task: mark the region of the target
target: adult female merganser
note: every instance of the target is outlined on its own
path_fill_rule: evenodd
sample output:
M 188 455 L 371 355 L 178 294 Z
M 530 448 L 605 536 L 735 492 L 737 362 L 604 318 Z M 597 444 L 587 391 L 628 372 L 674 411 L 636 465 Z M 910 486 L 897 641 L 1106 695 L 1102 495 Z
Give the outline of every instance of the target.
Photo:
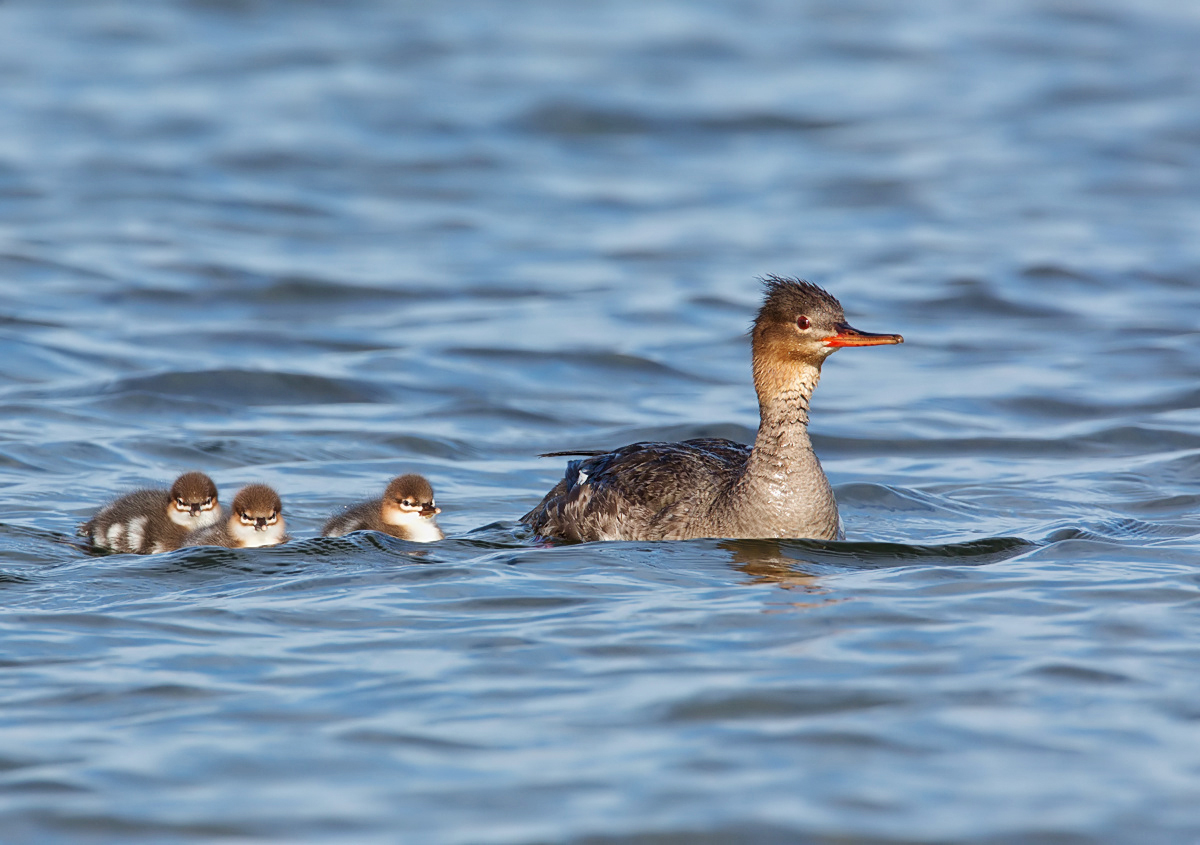
M 753 373 L 760 411 L 760 426 L 753 448 L 724 439 L 708 438 L 672 443 L 643 441 L 610 452 L 592 451 L 554 452 L 543 456 L 580 455 L 585 459 L 568 462 L 565 476 L 522 521 L 542 536 L 577 541 L 614 540 L 663 540 L 697 538 L 795 538 L 840 539 L 843 535 L 833 492 L 814 452 L 808 431 L 810 398 L 819 380 L 824 359 L 838 348 L 903 343 L 901 335 L 863 333 L 847 325 L 841 304 L 823 289 L 808 282 L 771 276 L 765 280 L 765 300 L 752 326 Z
M 87 537 L 94 546 L 124 553 L 145 554 L 164 552 L 179 548 L 189 532 L 214 524 L 221 514 L 217 488 L 211 478 L 200 472 L 188 472 L 179 476 L 169 489 L 149 488 L 134 491 L 106 505 L 91 519 L 80 526 L 77 533 Z
M 230 517 L 224 521 L 190 533 L 182 545 L 186 547 L 205 546 L 221 546 L 229 548 L 244 548 L 274 545 L 288 541 L 280 496 L 270 487 L 263 484 L 250 484 L 240 489 L 233 501 Z
M 421 475 L 409 474 L 393 479 L 387 487 L 383 497 L 352 505 L 345 511 L 330 518 L 322 529 L 323 536 L 336 537 L 360 530 L 371 530 L 383 532 L 399 538 L 417 542 L 430 542 L 444 539 L 444 534 L 433 519 L 441 510 L 436 507 L 433 490 L 429 482 Z

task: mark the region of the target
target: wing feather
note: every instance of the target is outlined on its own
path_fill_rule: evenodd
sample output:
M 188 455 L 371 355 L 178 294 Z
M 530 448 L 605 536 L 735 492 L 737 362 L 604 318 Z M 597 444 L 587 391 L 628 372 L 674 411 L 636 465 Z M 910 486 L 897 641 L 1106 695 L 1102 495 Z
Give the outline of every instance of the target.
M 607 540 L 658 540 L 685 536 L 687 522 L 706 513 L 713 499 L 737 478 L 750 453 L 749 447 L 721 438 L 703 438 L 673 443 L 641 442 L 603 453 L 575 452 L 562 454 L 585 455 L 582 459 L 569 462 L 564 476 L 539 505 L 520 519 L 541 535 L 576 541 Z

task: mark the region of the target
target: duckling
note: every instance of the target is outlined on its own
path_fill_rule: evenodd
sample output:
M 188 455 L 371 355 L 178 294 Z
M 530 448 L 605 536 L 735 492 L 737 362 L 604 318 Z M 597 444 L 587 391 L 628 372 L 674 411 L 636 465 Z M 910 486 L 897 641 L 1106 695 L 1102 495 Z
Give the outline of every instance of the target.
M 330 518 L 322 529 L 323 536 L 335 537 L 359 530 L 371 530 L 383 532 L 399 538 L 417 542 L 430 542 L 444 539 L 444 535 L 433 517 L 441 511 L 435 504 L 433 488 L 422 475 L 408 474 L 393 479 L 386 489 L 383 497 L 352 505 L 345 511 Z
M 233 501 L 230 517 L 226 520 L 192 532 L 183 543 L 183 547 L 208 546 L 221 546 L 229 548 L 244 548 L 268 546 L 283 543 L 290 539 L 287 535 L 280 496 L 270 487 L 263 484 L 250 484 L 239 490 Z
M 218 499 L 218 491 L 212 479 L 203 473 L 194 471 L 181 474 L 169 489 L 148 488 L 134 491 L 106 505 L 91 519 L 80 526 L 77 533 L 87 537 L 94 546 L 124 553 L 149 554 L 179 549 L 189 532 L 212 525 L 218 521 L 222 511 Z

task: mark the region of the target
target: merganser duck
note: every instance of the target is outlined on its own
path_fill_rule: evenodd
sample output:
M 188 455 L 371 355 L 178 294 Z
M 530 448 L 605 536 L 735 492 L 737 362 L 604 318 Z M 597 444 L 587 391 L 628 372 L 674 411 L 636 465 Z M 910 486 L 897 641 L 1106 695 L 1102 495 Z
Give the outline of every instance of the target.
M 246 548 L 268 546 L 288 541 L 280 496 L 270 487 L 263 484 L 251 484 L 242 488 L 234 498 L 229 518 L 225 521 L 191 532 L 183 543 L 183 547 L 210 546 L 220 546 L 230 548 Z
M 91 519 L 80 526 L 77 533 L 87 537 L 92 545 L 120 553 L 149 554 L 179 549 L 189 532 L 217 523 L 221 514 L 217 488 L 211 478 L 200 472 L 188 472 L 179 476 L 169 489 L 148 488 L 134 491 L 106 505 Z
M 765 300 L 752 325 L 753 372 L 761 422 L 753 448 L 717 437 L 676 442 L 640 442 L 612 451 L 574 451 L 549 453 L 543 456 L 585 456 L 568 464 L 564 478 L 521 520 L 541 536 L 576 541 L 619 540 L 667 540 L 697 538 L 794 538 L 839 539 L 844 537 L 833 492 L 815 454 L 808 432 L 810 398 L 819 380 L 823 361 L 838 348 L 903 343 L 900 334 L 866 334 L 847 325 L 840 302 L 820 287 L 804 281 L 772 276 L 765 279 Z
M 436 507 L 433 490 L 429 482 L 419 474 L 408 474 L 393 479 L 386 489 L 383 497 L 352 505 L 345 511 L 330 518 L 322 529 L 322 536 L 339 537 L 354 531 L 365 530 L 379 531 L 395 537 L 416 542 L 431 542 L 444 539 L 444 534 L 433 519 L 441 510 Z

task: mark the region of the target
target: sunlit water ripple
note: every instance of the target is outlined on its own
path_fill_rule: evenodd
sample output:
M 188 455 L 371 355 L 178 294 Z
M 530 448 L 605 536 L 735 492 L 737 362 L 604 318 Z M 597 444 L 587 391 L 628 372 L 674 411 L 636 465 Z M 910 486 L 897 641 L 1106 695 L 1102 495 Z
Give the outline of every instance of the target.
M 1182 842 L 1200 839 L 1200 647 L 1196 646 L 1200 481 L 1200 77 L 1195 73 L 1200 14 L 1167 0 L 1086 4 L 627 3 L 286 4 L 272 0 L 50 5 L 14 0 L 0 7 L 0 417 L 0 636 L 0 838 L 5 842 L 300 841 L 494 843 L 557 842 Z M 904 333 L 904 346 L 839 352 L 828 364 L 813 409 L 814 441 L 838 496 L 849 541 L 539 544 L 516 523 L 563 471 L 544 451 L 701 436 L 752 439 L 757 419 L 745 333 L 766 273 L 801 275 L 830 287 L 860 329 Z M 211 473 L 227 500 L 240 483 L 263 480 L 281 490 L 295 542 L 276 549 L 92 556 L 77 547 L 73 529 L 111 495 L 191 468 Z M 408 470 L 433 480 L 449 540 L 423 546 L 374 535 L 316 539 L 325 516 Z

